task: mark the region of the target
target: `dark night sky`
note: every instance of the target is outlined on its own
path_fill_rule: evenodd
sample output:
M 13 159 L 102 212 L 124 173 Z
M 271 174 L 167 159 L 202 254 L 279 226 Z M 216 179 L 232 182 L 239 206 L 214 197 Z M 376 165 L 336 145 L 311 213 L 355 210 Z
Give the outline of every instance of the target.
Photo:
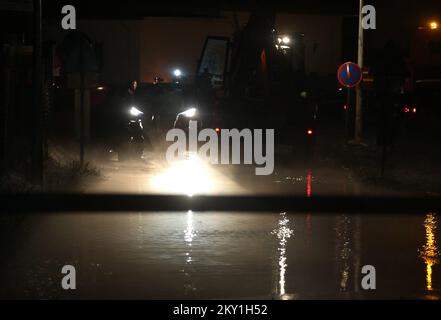
M 357 1 L 351 0 L 325 1 L 319 0 L 297 1 L 250 1 L 233 0 L 211 1 L 175 1 L 177 0 L 153 1 L 130 0 L 122 1 L 95 1 L 73 0 L 68 3 L 76 5 L 78 10 L 84 10 L 89 17 L 112 18 L 135 18 L 145 16 L 171 15 L 178 16 L 217 16 L 220 10 L 240 10 L 247 11 L 255 7 L 256 3 L 260 3 L 269 9 L 273 9 L 278 12 L 293 13 L 343 14 L 350 14 L 356 12 L 358 6 Z M 59 10 L 57 8 L 61 3 L 56 0 L 48 0 L 44 2 L 47 15 L 57 15 Z
M 278 12 L 291 13 L 334 14 L 340 14 L 349 15 L 357 13 L 358 5 L 358 0 L 339 0 L 335 1 L 325 0 L 283 0 L 260 1 L 254 0 L 232 0 L 210 1 L 191 0 L 185 1 L 170 0 L 154 1 L 139 0 L 111 1 L 98 0 L 96 1 L 73 0 L 68 3 L 75 5 L 85 15 L 92 17 L 111 18 L 135 18 L 145 16 L 169 15 L 182 16 L 216 16 L 220 10 L 242 10 L 247 11 L 255 7 L 256 3 L 269 9 L 273 9 Z M 399 1 L 393 0 L 382 1 L 376 0 L 365 1 L 366 4 L 373 4 L 380 7 L 388 6 L 397 13 L 402 12 L 415 12 L 411 9 L 416 6 L 430 10 L 438 7 L 438 14 L 441 7 L 441 1 L 437 0 L 403 0 Z M 60 0 L 43 0 L 46 14 L 51 15 L 59 15 Z
M 243 11 L 250 11 L 258 4 L 268 10 L 273 10 L 279 13 L 292 13 L 325 14 L 351 16 L 356 15 L 358 10 L 358 0 L 270 0 L 229 0 L 213 1 L 189 0 L 185 1 L 171 0 L 152 1 L 148 0 L 96 0 L 92 1 L 86 0 L 72 0 L 68 3 L 75 5 L 79 16 L 83 19 L 139 19 L 150 16 L 201 17 L 216 17 L 220 15 L 222 10 L 230 11 L 234 10 Z M 379 26 L 385 29 L 400 25 L 414 24 L 429 17 L 441 19 L 441 0 L 365 0 L 365 4 L 372 4 L 376 6 Z M 43 13 L 45 18 L 59 18 L 61 13 L 61 6 L 67 3 L 58 0 L 43 0 Z M 1 15 L 2 19 L 11 16 L 11 12 L 3 11 Z M 11 2 L 10 0 L 0 0 L 0 4 Z
M 239 11 L 248 12 L 256 7 L 256 3 L 268 10 L 273 10 L 279 13 L 308 14 L 344 16 L 342 31 L 342 55 L 344 60 L 353 60 L 355 56 L 357 29 L 358 0 L 339 0 L 335 1 L 327 0 L 283 0 L 263 1 L 251 0 L 243 1 L 239 0 L 201 1 L 190 0 L 186 1 L 168 0 L 155 1 L 147 0 L 92 0 L 71 0 L 68 4 L 73 4 L 77 9 L 77 16 L 79 20 L 98 19 L 112 20 L 139 19 L 150 17 L 195 17 L 201 18 L 221 16 L 222 11 Z M 441 0 L 365 0 L 365 4 L 373 4 L 377 9 L 377 30 L 367 32 L 365 44 L 367 54 L 366 59 L 370 58 L 368 53 L 375 51 L 370 48 L 382 48 L 389 39 L 394 39 L 402 48 L 406 48 L 411 31 L 420 25 L 427 24 L 428 19 L 436 19 L 441 21 Z M 1 21 L 2 29 L 14 31 L 32 28 L 31 20 L 18 18 L 10 13 L 3 11 L 1 15 Z M 66 2 L 58 0 L 43 0 L 43 14 L 46 19 L 57 20 L 61 17 L 61 8 Z M 323 24 L 317 24 L 315 28 L 320 29 Z M 161 33 L 160 27 L 155 29 L 157 33 Z M 0 0 L 1 4 L 6 0 Z

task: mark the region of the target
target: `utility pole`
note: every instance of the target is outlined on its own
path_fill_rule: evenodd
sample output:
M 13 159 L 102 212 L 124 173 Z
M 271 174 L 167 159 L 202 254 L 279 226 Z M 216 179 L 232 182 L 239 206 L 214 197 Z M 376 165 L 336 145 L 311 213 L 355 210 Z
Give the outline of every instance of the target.
M 0 81 L 2 81 L 2 86 L 1 91 L 2 97 L 0 103 L 0 117 L 1 121 L 0 128 L 1 126 L 0 139 L 1 139 L 0 146 L 0 179 L 6 174 L 8 161 L 8 118 L 10 87 L 10 51 L 4 44 L 3 36 L 0 43 L 0 59 L 3 63 L 3 67 L 0 69 L 2 73 Z
M 35 184 L 42 185 L 43 181 L 43 144 L 42 121 L 43 118 L 42 113 L 42 86 L 43 82 L 42 79 L 43 75 L 42 60 L 42 0 L 34 0 L 33 3 L 34 36 L 33 59 L 33 108 L 32 155 L 32 169 L 32 180 Z
M 84 164 L 85 142 L 85 107 L 84 103 L 85 95 L 85 79 L 84 56 L 84 47 L 83 38 L 80 38 L 80 165 L 83 166 Z
M 356 88 L 356 98 L 355 121 L 355 144 L 361 144 L 362 140 L 363 130 L 363 124 L 362 103 L 363 99 L 361 86 L 359 84 Z M 363 15 L 362 11 L 363 5 L 363 0 L 359 0 L 359 19 L 358 42 L 358 60 L 357 64 L 363 69 L 363 60 L 364 38 L 364 31 L 362 23 Z

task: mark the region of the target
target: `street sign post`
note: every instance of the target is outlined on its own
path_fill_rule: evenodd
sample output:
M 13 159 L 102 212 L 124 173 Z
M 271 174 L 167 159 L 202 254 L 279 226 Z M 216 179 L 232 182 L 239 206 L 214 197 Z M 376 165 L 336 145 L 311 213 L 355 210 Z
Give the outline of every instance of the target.
M 76 114 L 78 110 L 80 115 L 76 115 L 75 119 L 79 119 L 79 127 L 76 123 L 76 128 L 79 128 L 80 144 L 80 160 L 81 166 L 84 162 L 84 156 L 86 133 L 86 124 L 89 120 L 89 109 L 86 110 L 85 96 L 87 95 L 86 90 L 86 75 L 89 73 L 96 73 L 98 70 L 98 66 L 94 49 L 92 42 L 84 33 L 77 31 L 72 31 L 64 38 L 61 44 L 61 50 L 63 58 L 63 70 L 69 74 L 79 75 L 79 84 L 80 96 L 79 111 L 76 107 Z
M 349 115 L 351 110 L 350 105 L 351 89 L 359 85 L 362 80 L 362 74 L 363 76 L 362 69 L 358 65 L 352 62 L 346 62 L 339 67 L 337 74 L 338 80 L 341 86 L 347 88 L 347 97 L 345 113 L 345 125 L 346 135 L 349 139 Z

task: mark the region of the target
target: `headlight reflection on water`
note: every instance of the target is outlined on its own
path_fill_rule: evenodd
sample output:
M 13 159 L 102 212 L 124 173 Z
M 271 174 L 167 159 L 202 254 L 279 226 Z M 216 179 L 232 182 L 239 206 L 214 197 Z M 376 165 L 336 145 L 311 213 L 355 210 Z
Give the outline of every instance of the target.
M 192 268 L 193 258 L 193 254 L 192 243 L 195 236 L 196 238 L 196 231 L 194 227 L 193 220 L 193 210 L 188 210 L 186 216 L 186 228 L 184 231 L 184 240 L 186 244 L 187 248 L 185 255 L 185 265 L 182 271 L 183 271 L 185 278 L 184 291 L 185 289 L 185 295 L 190 296 L 194 296 L 197 291 L 196 283 L 192 279 L 191 274 L 196 271 Z
M 283 299 L 285 298 L 286 292 L 285 275 L 287 267 L 286 246 L 288 239 L 294 234 L 294 230 L 290 228 L 289 224 L 290 220 L 286 217 L 286 213 L 284 212 L 280 214 L 280 218 L 278 224 L 278 228 L 271 232 L 276 235 L 279 241 L 278 245 L 279 257 L 279 262 L 278 260 L 279 268 L 279 281 L 278 292 L 279 296 Z

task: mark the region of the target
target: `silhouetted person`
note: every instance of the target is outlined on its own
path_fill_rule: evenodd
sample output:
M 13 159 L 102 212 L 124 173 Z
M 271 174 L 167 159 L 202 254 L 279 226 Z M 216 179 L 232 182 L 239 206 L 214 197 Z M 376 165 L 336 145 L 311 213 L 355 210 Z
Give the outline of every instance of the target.
M 124 98 L 123 98 L 125 103 L 127 103 L 127 105 L 136 105 L 136 91 L 138 86 L 138 82 L 135 80 L 131 80 L 128 85 L 127 91 L 125 93 Z

